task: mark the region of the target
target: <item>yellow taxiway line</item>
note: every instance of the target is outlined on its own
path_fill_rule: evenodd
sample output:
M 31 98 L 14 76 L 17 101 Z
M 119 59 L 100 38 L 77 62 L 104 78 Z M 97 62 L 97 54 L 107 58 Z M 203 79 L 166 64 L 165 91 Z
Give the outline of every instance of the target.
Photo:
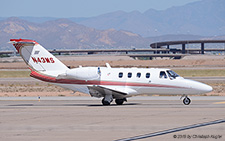
M 212 104 L 225 104 L 225 101 L 221 102 L 216 102 Z

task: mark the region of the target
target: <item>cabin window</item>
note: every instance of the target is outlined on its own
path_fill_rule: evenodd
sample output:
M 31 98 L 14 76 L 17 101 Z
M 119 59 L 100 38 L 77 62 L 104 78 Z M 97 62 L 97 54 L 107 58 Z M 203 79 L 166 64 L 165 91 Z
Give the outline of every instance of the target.
M 132 73 L 130 71 L 128 74 L 128 78 L 131 78 L 132 77 Z
M 121 71 L 119 74 L 119 78 L 122 78 L 123 77 L 123 73 Z
M 160 78 L 162 78 L 167 79 L 167 75 L 166 75 L 165 71 L 161 71 L 159 77 Z
M 150 73 L 146 73 L 146 78 L 150 78 Z
M 140 78 L 141 77 L 141 73 L 139 73 L 141 72 L 137 73 L 137 78 Z

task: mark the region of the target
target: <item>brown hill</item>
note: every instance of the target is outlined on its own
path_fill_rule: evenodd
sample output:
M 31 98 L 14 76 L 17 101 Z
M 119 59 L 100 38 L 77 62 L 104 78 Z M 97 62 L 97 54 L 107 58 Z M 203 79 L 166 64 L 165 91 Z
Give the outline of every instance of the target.
M 49 49 L 77 49 L 100 48 L 129 48 L 133 47 L 140 48 L 149 47 L 150 39 L 144 38 L 137 34 L 130 32 L 122 30 L 118 31 L 114 29 L 102 30 L 97 30 L 93 28 L 86 27 L 82 25 L 77 24 L 67 19 L 61 19 L 40 23 L 39 24 L 30 22 L 13 17 L 0 22 L 0 50 L 11 49 L 11 45 L 7 44 L 10 38 L 24 38 L 33 39 L 40 43 Z

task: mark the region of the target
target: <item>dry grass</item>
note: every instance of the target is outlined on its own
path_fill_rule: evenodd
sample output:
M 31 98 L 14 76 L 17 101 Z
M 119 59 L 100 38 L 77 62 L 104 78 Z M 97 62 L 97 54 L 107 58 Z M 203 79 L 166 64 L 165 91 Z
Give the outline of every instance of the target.
M 53 85 L 45 83 L 40 84 L 36 85 L 38 84 L 29 84 L 17 83 L 11 82 L 13 83 L 5 84 L 1 84 L 0 87 L 0 93 L 17 92 L 60 92 L 69 91 L 69 90 Z
M 13 78 L 17 77 L 15 78 L 22 77 L 29 77 L 30 73 L 30 71 L 0 71 L 0 78 L 11 78 L 9 77 Z
M 186 77 L 202 77 L 217 76 L 225 76 L 225 70 L 223 69 L 201 69 L 197 70 L 193 69 L 194 70 L 189 69 L 185 70 L 178 70 L 172 69 L 181 76 Z

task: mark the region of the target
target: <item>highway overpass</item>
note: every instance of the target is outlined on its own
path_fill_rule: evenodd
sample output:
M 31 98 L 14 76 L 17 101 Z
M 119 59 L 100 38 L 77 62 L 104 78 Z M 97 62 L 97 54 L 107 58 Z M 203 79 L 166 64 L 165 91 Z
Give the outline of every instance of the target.
M 186 40 L 184 41 L 169 41 L 161 42 L 157 42 L 150 44 L 150 47 L 155 49 L 158 48 L 165 48 L 170 49 L 170 46 L 173 45 L 180 45 L 182 46 L 181 53 L 184 54 L 189 53 L 186 49 L 186 45 L 191 44 L 199 44 L 201 45 L 200 49 L 200 53 L 203 54 L 204 54 L 206 50 L 205 48 L 205 44 L 208 43 L 224 43 L 225 45 L 225 40 Z M 223 49 L 218 49 L 219 52 L 220 51 L 224 51 L 225 49 L 224 47 Z M 216 50 L 217 50 L 217 49 L 213 49 Z

